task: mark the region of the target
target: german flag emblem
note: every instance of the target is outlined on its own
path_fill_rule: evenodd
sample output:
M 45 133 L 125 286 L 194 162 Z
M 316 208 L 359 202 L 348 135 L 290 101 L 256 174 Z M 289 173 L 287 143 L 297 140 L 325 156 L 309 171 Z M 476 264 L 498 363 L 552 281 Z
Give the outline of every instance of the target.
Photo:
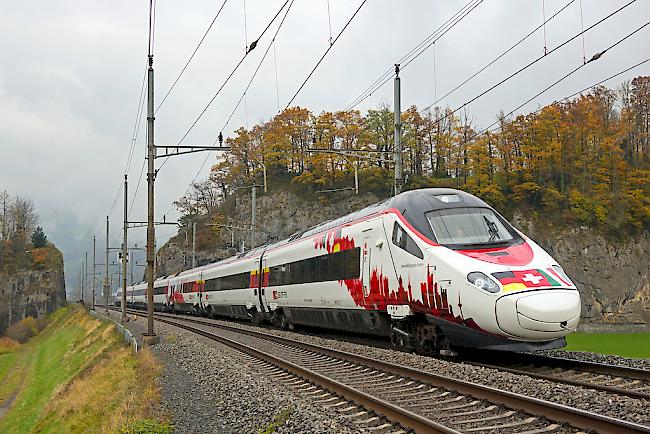
M 555 287 L 565 286 L 570 285 L 565 282 L 561 281 L 560 278 L 550 271 L 546 271 L 538 269 L 520 271 L 510 271 L 491 273 L 502 285 L 505 292 L 529 289 L 530 288 Z

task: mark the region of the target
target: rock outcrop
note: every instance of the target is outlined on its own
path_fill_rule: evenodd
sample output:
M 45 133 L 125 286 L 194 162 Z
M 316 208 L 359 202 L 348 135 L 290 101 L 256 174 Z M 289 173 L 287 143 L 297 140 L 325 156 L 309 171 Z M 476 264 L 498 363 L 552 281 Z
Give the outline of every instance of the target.
M 560 263 L 579 289 L 583 300 L 582 316 L 585 321 L 612 323 L 634 323 L 639 324 L 650 323 L 650 262 L 650 237 L 647 233 L 631 239 L 622 240 L 608 238 L 587 227 L 558 228 L 534 223 L 529 219 L 518 216 L 512 222 L 539 244 Z
M 50 313 L 66 303 L 63 261 L 61 253 L 52 246 L 47 248 L 52 252 L 53 258 L 45 269 L 17 271 L 10 274 L 0 274 L 0 336 L 4 333 L 5 328 L 27 316 L 37 317 Z

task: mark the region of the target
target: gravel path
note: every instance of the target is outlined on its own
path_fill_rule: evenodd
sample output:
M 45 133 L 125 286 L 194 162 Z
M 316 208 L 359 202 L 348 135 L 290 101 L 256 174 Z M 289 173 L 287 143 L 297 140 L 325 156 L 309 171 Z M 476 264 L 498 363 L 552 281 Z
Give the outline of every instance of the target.
M 265 328 L 266 333 L 273 334 L 383 360 L 390 362 L 494 387 L 606 415 L 650 426 L 650 400 L 634 399 L 576 386 L 566 385 L 490 369 L 387 349 L 374 347 L 285 331 Z M 588 353 L 568 353 L 576 357 L 583 357 L 587 360 L 606 362 L 614 364 L 623 360 L 636 367 L 647 367 L 648 360 L 640 361 Z M 259 331 L 260 328 L 239 323 L 223 321 L 214 322 Z
M 247 356 L 219 343 L 183 330 L 161 323 L 156 323 L 156 332 L 160 337 L 160 343 L 153 347 L 152 351 L 164 366 L 160 381 L 164 403 L 177 433 L 253 433 L 266 430 L 272 424 L 276 425 L 276 433 L 332 432 L 343 433 L 359 432 L 359 428 L 339 413 L 318 408 L 313 402 L 269 377 L 269 371 Z M 142 319 L 128 323 L 128 327 L 136 336 L 140 336 L 145 325 Z

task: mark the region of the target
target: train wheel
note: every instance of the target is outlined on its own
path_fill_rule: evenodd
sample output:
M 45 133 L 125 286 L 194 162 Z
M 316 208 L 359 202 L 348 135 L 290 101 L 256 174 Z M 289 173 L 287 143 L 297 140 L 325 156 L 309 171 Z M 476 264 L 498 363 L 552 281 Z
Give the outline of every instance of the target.
M 261 325 L 263 320 L 262 315 L 256 310 L 255 309 L 252 313 L 252 323 L 255 325 Z
M 283 330 L 287 330 L 289 326 L 289 323 L 286 317 L 281 309 L 277 309 L 273 312 L 272 316 L 271 321 L 274 326 L 279 328 Z
M 417 326 L 409 322 L 401 321 L 393 321 L 391 329 L 391 342 L 394 346 L 406 351 L 414 351 L 417 347 Z

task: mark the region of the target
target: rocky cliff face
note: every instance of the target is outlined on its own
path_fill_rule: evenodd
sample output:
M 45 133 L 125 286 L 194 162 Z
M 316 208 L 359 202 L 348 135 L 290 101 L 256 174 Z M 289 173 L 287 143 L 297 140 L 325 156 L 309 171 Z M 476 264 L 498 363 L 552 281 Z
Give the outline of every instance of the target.
M 51 266 L 43 270 L 32 270 L 20 271 L 7 275 L 0 274 L 0 336 L 7 327 L 27 316 L 37 317 L 52 312 L 66 303 L 63 263 L 61 255 L 56 251 L 59 256 L 55 262 L 57 266 Z
M 539 244 L 560 263 L 579 289 L 583 300 L 582 316 L 584 320 L 592 322 L 619 323 L 650 323 L 650 237 L 647 233 L 633 239 L 623 240 L 609 239 L 585 227 L 555 228 L 533 223 L 531 220 L 516 216 L 513 223 Z
M 563 267 L 576 284 L 582 296 L 583 302 L 582 314 L 585 321 L 592 322 L 625 323 L 650 323 L 650 234 L 626 241 L 610 240 L 588 228 L 553 228 L 533 223 L 531 219 L 515 216 L 513 223 L 550 253 Z M 277 192 L 262 197 L 258 203 L 258 220 L 257 245 L 285 238 L 298 231 L 359 209 L 380 200 L 377 196 L 370 194 L 346 196 L 342 194 L 317 201 L 308 201 L 289 192 Z M 191 246 L 184 235 L 171 240 L 159 253 L 157 275 L 172 274 L 187 268 L 191 263 Z M 230 256 L 236 253 L 236 249 L 206 247 L 197 251 L 197 263 L 201 264 Z M 237 226 L 246 226 L 250 215 L 250 200 L 243 197 L 229 214 L 242 218 L 230 220 L 230 224 Z M 232 236 L 225 230 L 212 239 L 211 245 L 226 246 Z M 249 246 L 250 236 L 248 232 L 242 232 L 241 236 Z

